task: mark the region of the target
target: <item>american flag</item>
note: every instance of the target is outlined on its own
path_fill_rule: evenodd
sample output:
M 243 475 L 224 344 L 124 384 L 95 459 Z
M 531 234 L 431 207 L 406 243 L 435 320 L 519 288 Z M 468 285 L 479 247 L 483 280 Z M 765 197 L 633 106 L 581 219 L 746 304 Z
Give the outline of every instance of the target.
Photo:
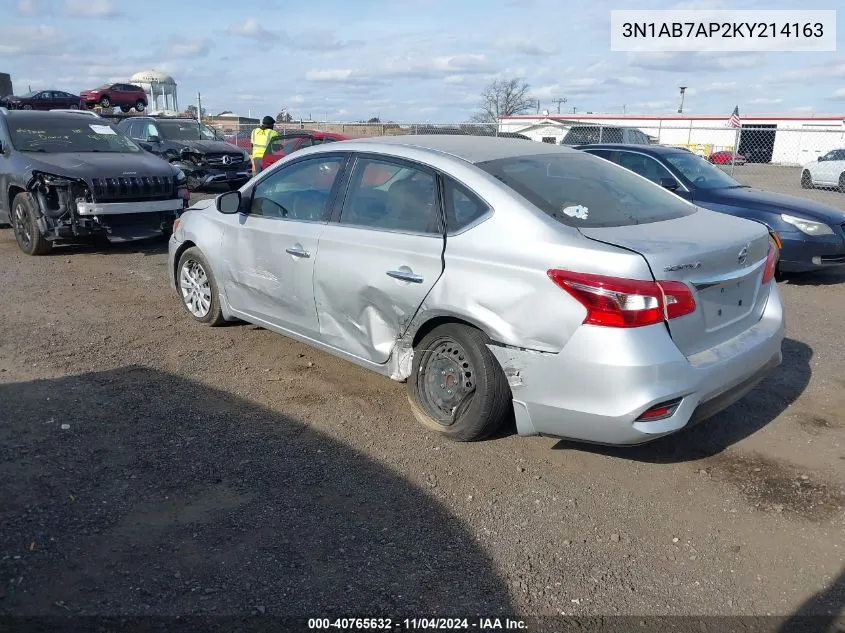
M 737 105 L 733 111 L 730 118 L 728 123 L 730 127 L 737 128 L 741 128 L 738 107 Z

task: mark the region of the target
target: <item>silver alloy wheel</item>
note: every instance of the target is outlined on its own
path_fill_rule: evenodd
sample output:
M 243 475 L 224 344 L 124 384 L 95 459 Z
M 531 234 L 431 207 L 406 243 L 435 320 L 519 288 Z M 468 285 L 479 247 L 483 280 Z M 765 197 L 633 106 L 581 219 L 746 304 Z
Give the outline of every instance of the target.
M 30 248 L 32 241 L 32 235 L 30 229 L 29 212 L 22 202 L 18 202 L 15 206 L 12 219 L 13 223 L 14 231 L 21 245 L 26 249 Z
M 211 307 L 212 299 L 212 291 L 208 276 L 202 265 L 194 259 L 189 259 L 184 262 L 180 272 L 180 285 L 183 301 L 189 312 L 197 318 L 201 319 L 207 316 Z

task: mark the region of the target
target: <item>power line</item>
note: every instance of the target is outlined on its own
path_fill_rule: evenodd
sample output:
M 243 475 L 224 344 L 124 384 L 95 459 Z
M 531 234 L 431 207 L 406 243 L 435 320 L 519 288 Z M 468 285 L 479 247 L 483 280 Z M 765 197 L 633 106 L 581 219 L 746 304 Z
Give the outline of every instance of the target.
M 557 104 L 557 114 L 561 114 L 561 104 L 567 102 L 567 98 L 559 98 L 557 99 L 553 99 L 552 102 Z

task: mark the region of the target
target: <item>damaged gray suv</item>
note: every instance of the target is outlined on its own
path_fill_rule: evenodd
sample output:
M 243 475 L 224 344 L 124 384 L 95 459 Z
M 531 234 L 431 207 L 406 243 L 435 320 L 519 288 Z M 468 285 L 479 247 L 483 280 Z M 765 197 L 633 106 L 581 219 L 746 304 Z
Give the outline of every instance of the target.
M 30 255 L 43 255 L 50 251 L 55 243 L 100 238 L 115 242 L 170 235 L 174 221 L 188 204 L 189 196 L 184 174 L 177 168 L 144 150 L 106 121 L 75 113 L 23 111 L 10 111 L 0 108 L 0 224 L 11 224 L 17 242 L 22 251 Z

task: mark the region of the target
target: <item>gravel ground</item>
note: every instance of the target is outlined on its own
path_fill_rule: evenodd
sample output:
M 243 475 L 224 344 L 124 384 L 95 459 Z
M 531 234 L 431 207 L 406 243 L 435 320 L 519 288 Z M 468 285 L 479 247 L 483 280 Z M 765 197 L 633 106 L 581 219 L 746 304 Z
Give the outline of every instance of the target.
M 748 397 L 706 424 L 643 448 L 614 450 L 509 434 L 480 444 L 450 444 L 419 427 L 408 411 L 403 386 L 254 326 L 240 324 L 212 330 L 192 324 L 167 286 L 165 244 L 159 241 L 107 248 L 65 247 L 42 259 L 22 256 L 9 230 L 0 230 L 0 602 L 0 614 L 336 614 L 429 616 L 439 614 L 751 614 L 832 613 L 845 605 L 845 364 L 841 313 L 845 304 L 845 274 L 816 274 L 780 282 L 789 321 L 783 366 Z

